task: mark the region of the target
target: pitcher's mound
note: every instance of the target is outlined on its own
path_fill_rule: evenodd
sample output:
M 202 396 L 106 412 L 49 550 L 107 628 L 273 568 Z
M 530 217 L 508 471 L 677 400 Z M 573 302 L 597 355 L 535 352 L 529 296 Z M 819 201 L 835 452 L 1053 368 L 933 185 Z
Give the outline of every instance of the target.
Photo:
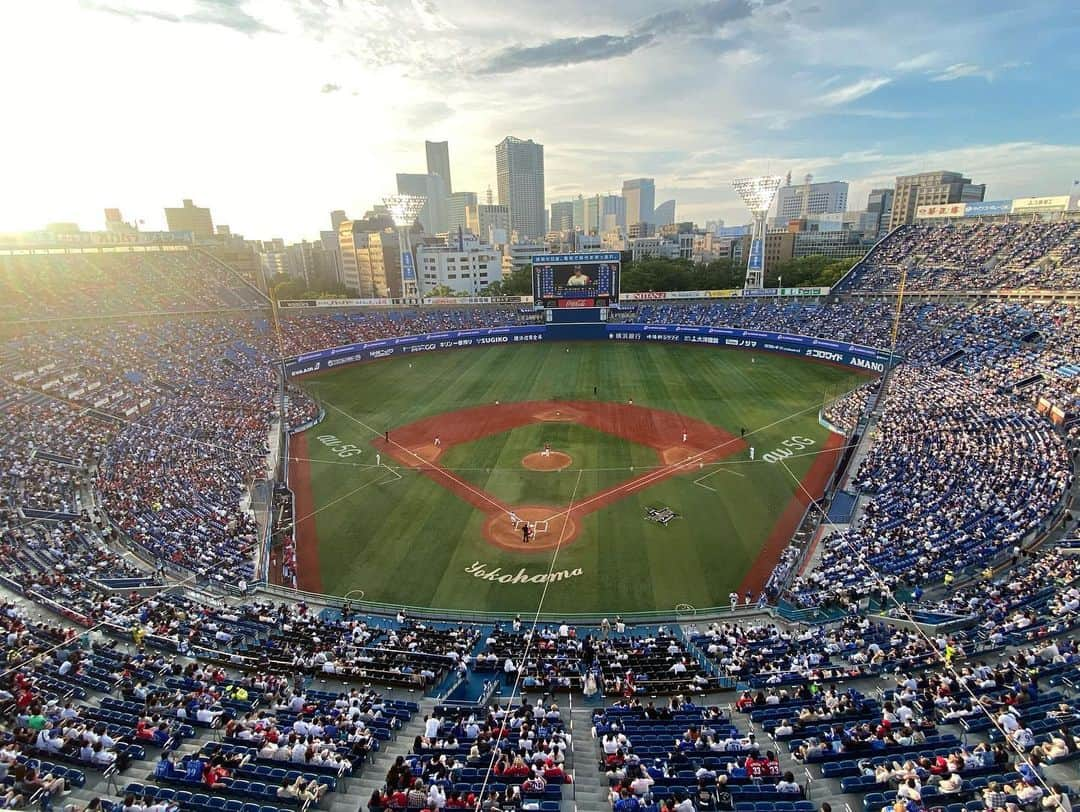
M 579 410 L 564 405 L 560 405 L 535 413 L 534 418 L 540 421 L 551 422 L 581 422 L 583 415 Z
M 577 538 L 578 530 L 576 522 L 564 510 L 560 513 L 558 508 L 526 506 L 514 509 L 520 521 L 529 522 L 533 527 L 535 532 L 530 543 L 523 543 L 520 526 L 514 527 L 507 514 L 501 512 L 489 515 L 484 524 L 483 531 L 486 538 L 490 543 L 513 552 L 526 553 L 550 550 L 561 542 L 564 546 Z
M 573 461 L 569 455 L 562 452 L 552 451 L 547 456 L 540 452 L 535 452 L 525 456 L 522 460 L 523 467 L 530 470 L 539 471 L 558 471 L 569 467 Z

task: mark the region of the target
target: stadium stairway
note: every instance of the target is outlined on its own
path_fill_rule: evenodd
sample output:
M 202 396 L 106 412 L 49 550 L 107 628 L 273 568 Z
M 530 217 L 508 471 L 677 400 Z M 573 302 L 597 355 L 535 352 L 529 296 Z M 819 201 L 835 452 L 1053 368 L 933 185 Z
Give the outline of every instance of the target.
M 608 782 L 598 768 L 600 750 L 597 741 L 592 738 L 591 730 L 592 726 L 591 719 L 594 707 L 575 704 L 571 711 L 574 763 L 574 783 L 572 791 L 575 808 L 584 812 L 609 812 L 611 808 Z
M 410 695 L 409 699 L 416 701 L 420 707 L 420 712 L 414 714 L 407 724 L 397 731 L 394 739 L 388 742 L 384 742 L 381 748 L 365 766 L 359 776 L 350 779 L 348 793 L 327 808 L 332 812 L 354 812 L 365 809 L 373 791 L 384 788 L 387 772 L 398 755 L 407 755 L 416 737 L 423 735 L 425 726 L 425 717 L 430 714 L 439 702 L 433 698 L 414 699 Z

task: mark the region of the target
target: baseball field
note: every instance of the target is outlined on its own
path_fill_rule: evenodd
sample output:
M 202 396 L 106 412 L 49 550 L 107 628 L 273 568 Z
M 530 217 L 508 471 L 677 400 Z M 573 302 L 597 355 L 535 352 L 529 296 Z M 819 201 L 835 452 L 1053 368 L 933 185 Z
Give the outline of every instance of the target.
M 730 591 L 758 593 L 811 497 L 819 495 L 837 460 L 843 439 L 820 426 L 817 413 L 824 400 L 860 385 L 866 374 L 797 358 L 738 350 L 614 342 L 510 345 L 413 355 L 342 367 L 301 381 L 326 411 L 324 421 L 290 441 L 290 483 L 296 495 L 299 585 L 301 589 L 343 595 L 360 589 L 367 601 L 455 609 L 534 612 L 542 596 L 544 612 L 623 612 L 726 605 Z

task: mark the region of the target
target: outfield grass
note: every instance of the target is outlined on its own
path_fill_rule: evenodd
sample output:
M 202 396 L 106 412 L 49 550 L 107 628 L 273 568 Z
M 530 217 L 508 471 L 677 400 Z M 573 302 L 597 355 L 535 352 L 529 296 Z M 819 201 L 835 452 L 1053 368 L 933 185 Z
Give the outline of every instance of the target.
M 554 570 L 583 573 L 548 585 L 545 611 L 622 612 L 726 604 L 729 591 L 737 588 L 797 486 L 783 466 L 762 461 L 762 455 L 794 436 L 808 437 L 815 445 L 786 461 L 794 477 L 803 477 L 829 433 L 816 420 L 823 398 L 855 387 L 864 374 L 790 357 L 726 349 L 614 343 L 508 345 L 419 355 L 339 368 L 304 380 L 304 386 L 325 405 L 326 419 L 307 434 L 323 590 L 336 595 L 363 588 L 367 600 L 460 609 L 535 612 L 543 585 L 488 582 L 465 572 L 476 562 L 505 573 L 547 573 L 552 555 L 508 552 L 483 540 L 483 514 L 417 471 L 375 469 L 373 438 L 418 419 L 484 403 L 557 399 L 593 399 L 617 401 L 677 412 L 738 434 L 745 427 L 758 456 L 751 464 L 744 453 L 702 471 L 671 478 L 582 518 L 578 540 L 558 551 Z M 655 451 L 582 426 L 554 423 L 527 426 L 444 450 L 440 463 L 467 481 L 512 504 L 564 504 L 631 478 L 630 468 L 658 464 Z M 520 458 L 540 448 L 545 441 L 575 458 L 572 467 L 557 474 L 520 470 Z M 683 517 L 664 527 L 643 520 L 646 506 L 669 506 Z M 317 438 L 330 435 L 363 451 L 344 458 Z M 707 472 L 706 489 L 693 482 Z

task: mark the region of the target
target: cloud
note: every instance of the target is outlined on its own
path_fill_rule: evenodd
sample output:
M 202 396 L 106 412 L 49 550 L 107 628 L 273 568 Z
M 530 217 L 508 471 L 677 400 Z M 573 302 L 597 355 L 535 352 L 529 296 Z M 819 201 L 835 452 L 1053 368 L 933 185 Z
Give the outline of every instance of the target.
M 457 27 L 439 12 L 437 7 L 433 0 L 410 0 L 417 19 L 423 28 L 428 31 L 443 31 L 452 30 Z
M 341 90 L 341 86 L 335 83 L 328 82 L 323 84 L 320 90 L 320 93 L 325 94 L 331 94 L 337 92 Z
M 712 0 L 707 2 L 683 8 L 677 8 L 655 14 L 643 20 L 632 29 L 632 33 L 660 35 L 692 34 L 696 35 L 710 34 L 730 23 L 749 17 L 754 10 L 747 0 Z
M 931 68 L 940 61 L 940 56 L 935 52 L 926 52 L 897 63 L 895 67 L 897 71 L 905 72 L 910 71 L 925 70 Z
M 983 78 L 988 81 L 993 81 L 1002 71 L 1013 70 L 1024 66 L 1030 63 L 1023 61 L 1008 61 L 995 68 L 990 68 L 967 62 L 951 64 L 932 77 L 931 81 L 938 82 L 947 82 L 967 78 Z
M 818 97 L 817 102 L 825 106 L 836 106 L 846 104 L 870 94 L 890 83 L 891 79 L 883 77 L 864 79 L 840 87 Z
M 245 10 L 244 6 L 245 0 L 195 0 L 194 6 L 188 12 L 182 13 L 163 12 L 126 6 L 89 5 L 88 8 L 122 16 L 137 21 L 147 19 L 175 23 L 187 23 L 217 25 L 249 36 L 262 33 L 279 33 L 277 30 Z
M 477 71 L 481 74 L 502 74 L 527 69 L 564 66 L 594 61 L 601 61 L 627 55 L 653 42 L 654 36 L 647 34 L 631 34 L 622 36 L 602 35 L 556 39 L 537 46 L 510 46 L 496 53 Z
M 534 45 L 513 44 L 495 53 L 477 71 L 481 74 L 502 74 L 537 68 L 558 67 L 605 60 L 625 56 L 670 37 L 713 37 L 727 25 L 751 16 L 754 8 L 748 0 L 710 0 L 706 2 L 656 13 L 639 21 L 625 33 L 560 38 Z
M 993 79 L 993 72 L 972 63 L 963 62 L 951 64 L 932 77 L 931 81 L 938 82 L 944 82 L 953 81 L 965 78 L 976 77 L 981 77 L 987 79 L 988 81 Z

